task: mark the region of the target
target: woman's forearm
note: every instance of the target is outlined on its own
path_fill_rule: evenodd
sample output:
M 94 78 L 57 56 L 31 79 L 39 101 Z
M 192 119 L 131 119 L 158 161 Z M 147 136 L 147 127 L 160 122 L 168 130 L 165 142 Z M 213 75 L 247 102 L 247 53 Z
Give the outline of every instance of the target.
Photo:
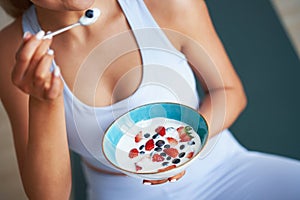
M 30 98 L 29 105 L 29 135 L 27 149 L 22 169 L 21 170 L 22 177 L 25 190 L 30 199 L 67 199 L 70 193 L 71 183 L 71 176 L 70 159 L 67 140 L 64 112 L 63 97 L 61 97 L 51 102 L 42 102 L 33 98 Z
M 210 138 L 216 135 L 225 129 L 230 127 L 244 109 L 246 107 L 247 101 L 246 97 L 242 89 L 232 88 L 219 88 L 221 89 L 210 90 L 204 98 L 199 109 L 199 111 L 207 121 L 209 128 L 209 136 Z

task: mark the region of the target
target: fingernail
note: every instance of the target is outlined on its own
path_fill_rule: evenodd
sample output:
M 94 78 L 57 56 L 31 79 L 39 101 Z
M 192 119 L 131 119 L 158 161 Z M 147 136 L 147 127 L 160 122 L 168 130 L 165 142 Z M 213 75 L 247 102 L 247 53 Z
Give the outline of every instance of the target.
M 54 37 L 50 34 L 51 32 L 52 31 L 48 31 L 43 38 L 44 39 L 52 39 Z
M 177 181 L 177 179 L 171 179 L 169 182 L 173 183 Z
M 59 67 L 55 67 L 54 72 L 53 72 L 55 77 L 59 77 L 61 73 L 60 70 L 60 68 Z
M 46 90 L 50 88 L 50 83 L 46 82 L 48 83 L 45 83 L 44 87 Z
M 42 29 L 41 31 L 39 31 L 36 35 L 36 39 L 40 40 L 44 37 L 45 33 Z
M 30 33 L 31 32 L 26 31 L 25 33 L 24 31 L 23 38 L 23 39 L 27 39 L 29 37 Z
M 53 38 L 53 36 L 51 35 L 46 35 L 42 38 L 45 40 L 45 39 L 49 39 L 49 40 Z
M 47 52 L 47 54 L 52 56 L 53 54 L 54 56 L 54 50 L 50 49 L 48 49 Z
M 143 184 L 146 185 L 152 185 L 151 182 L 145 182 L 144 180 Z

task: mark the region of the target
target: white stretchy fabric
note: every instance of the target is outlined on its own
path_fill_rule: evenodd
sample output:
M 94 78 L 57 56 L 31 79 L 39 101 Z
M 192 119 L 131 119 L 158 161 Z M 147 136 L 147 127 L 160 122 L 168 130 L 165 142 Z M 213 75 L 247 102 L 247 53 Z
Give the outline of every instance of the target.
M 184 177 L 176 182 L 153 186 L 143 185 L 139 179 L 123 176 L 118 176 L 96 172 L 83 164 L 84 171 L 88 186 L 88 199 L 93 200 L 148 200 L 158 199 L 171 200 L 175 199 L 182 200 L 186 199 L 195 200 L 211 200 L 215 199 L 226 200 L 240 200 L 244 199 L 255 200 L 281 200 L 300 200 L 300 162 L 292 159 L 256 152 L 249 152 L 237 142 L 229 130 L 225 130 L 209 141 L 202 155 L 188 168 Z M 184 104 L 197 109 L 199 104 L 199 100 L 194 75 L 184 55 L 174 47 L 152 17 L 143 0 L 119 0 L 120 5 L 126 17 L 133 32 L 141 53 L 143 68 L 142 80 L 137 90 L 127 98 L 109 106 L 99 107 L 88 106 L 75 97 L 65 83 L 64 91 L 65 111 L 68 137 L 70 149 L 76 152 L 90 164 L 100 169 L 117 172 L 105 159 L 102 152 L 101 143 L 104 131 L 116 118 L 131 109 L 151 102 L 175 102 Z M 23 32 L 28 31 L 35 34 L 40 30 L 34 5 L 23 14 Z M 55 61 L 52 68 L 56 67 Z

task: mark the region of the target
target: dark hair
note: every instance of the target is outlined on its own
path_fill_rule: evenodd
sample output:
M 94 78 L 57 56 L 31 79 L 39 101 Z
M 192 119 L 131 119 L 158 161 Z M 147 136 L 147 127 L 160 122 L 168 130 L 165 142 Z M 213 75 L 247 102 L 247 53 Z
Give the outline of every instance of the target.
M 22 15 L 25 10 L 29 8 L 31 4 L 32 4 L 30 0 L 0 0 L 0 4 L 3 9 L 4 9 L 7 14 L 15 18 L 16 18 Z

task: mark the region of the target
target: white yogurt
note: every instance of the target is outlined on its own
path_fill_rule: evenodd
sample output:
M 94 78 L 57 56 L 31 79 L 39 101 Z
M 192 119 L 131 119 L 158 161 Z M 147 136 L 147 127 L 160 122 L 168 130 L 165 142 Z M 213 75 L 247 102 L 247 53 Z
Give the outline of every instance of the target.
M 161 117 L 139 122 L 128 131 L 120 140 L 116 148 L 116 160 L 119 166 L 124 169 L 128 171 L 142 173 L 154 173 L 161 169 L 174 165 L 179 166 L 190 160 L 190 158 L 187 158 L 187 153 L 194 152 L 193 157 L 200 151 L 201 147 L 201 140 L 197 133 L 193 130 L 190 131 L 191 135 L 194 138 L 188 142 L 180 142 L 179 134 L 176 129 L 182 126 L 190 126 L 182 122 L 165 118 L 159 118 Z M 167 155 L 162 157 L 165 160 L 158 162 L 153 162 L 152 160 L 154 155 L 157 154 L 161 155 L 164 151 L 164 147 L 168 142 L 168 137 L 172 137 L 179 143 L 175 145 L 174 144 L 170 147 L 177 149 L 178 154 L 185 152 L 184 156 L 179 158 L 179 155 L 175 159 Z M 157 151 L 153 149 L 150 151 L 145 150 L 146 147 L 140 148 L 156 134 L 155 129 L 160 126 L 166 127 L 166 136 L 159 136 L 152 140 L 154 140 L 154 148 L 158 147 L 155 144 L 157 141 L 161 140 L 165 142 L 160 151 Z M 147 138 L 143 137 L 140 142 L 135 142 L 135 137 L 141 130 L 144 136 L 147 133 L 151 135 Z M 129 154 L 130 150 L 136 148 L 139 152 L 138 156 L 130 159 Z M 179 163 L 172 162 L 176 159 L 179 159 Z M 137 170 L 136 168 L 137 166 L 142 169 Z M 185 147 L 182 150 L 182 145 Z

